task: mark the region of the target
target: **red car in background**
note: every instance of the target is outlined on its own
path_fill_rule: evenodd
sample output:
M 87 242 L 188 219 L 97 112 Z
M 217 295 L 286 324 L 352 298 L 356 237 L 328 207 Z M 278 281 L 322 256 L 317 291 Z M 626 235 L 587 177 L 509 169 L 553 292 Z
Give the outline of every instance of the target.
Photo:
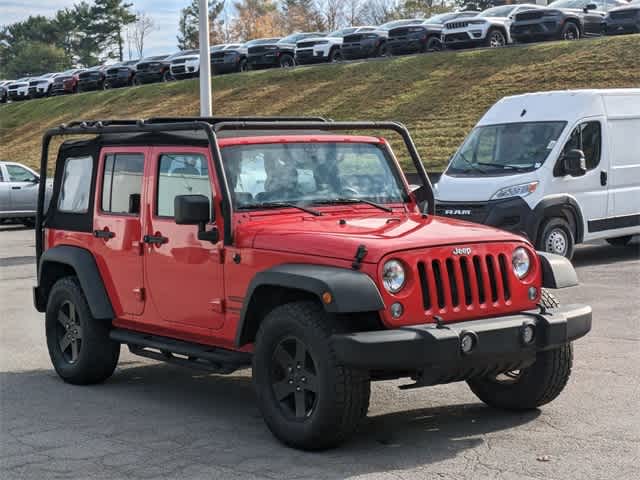
M 56 77 L 52 85 L 51 91 L 51 95 L 59 95 L 75 93 L 77 92 L 78 84 L 79 74 L 85 70 L 82 69 L 72 69 L 64 72 Z

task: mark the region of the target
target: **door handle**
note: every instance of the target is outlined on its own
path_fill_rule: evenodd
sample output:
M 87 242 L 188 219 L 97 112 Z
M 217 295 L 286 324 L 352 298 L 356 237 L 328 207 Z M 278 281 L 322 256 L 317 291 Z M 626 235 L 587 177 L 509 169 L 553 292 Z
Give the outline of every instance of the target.
M 107 240 L 115 237 L 115 233 L 106 229 L 104 230 L 94 230 L 93 234 L 94 234 L 95 237 L 100 238 Z
M 607 185 L 608 177 L 607 171 L 604 171 L 604 170 L 600 172 L 600 180 L 601 186 L 605 186 Z
M 161 245 L 167 243 L 168 243 L 169 238 L 159 235 L 145 235 L 143 238 L 143 242 L 149 244 L 157 245 Z
M 14 186 L 13 185 L 12 190 L 19 190 L 22 188 L 19 186 Z

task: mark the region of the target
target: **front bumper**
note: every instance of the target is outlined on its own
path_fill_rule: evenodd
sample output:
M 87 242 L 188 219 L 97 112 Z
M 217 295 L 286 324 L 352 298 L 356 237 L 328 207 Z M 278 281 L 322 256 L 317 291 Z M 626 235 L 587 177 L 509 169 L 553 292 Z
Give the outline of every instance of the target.
M 85 92 L 88 91 L 101 90 L 104 85 L 104 80 L 87 80 L 83 81 L 78 81 L 78 89 Z
M 298 49 L 296 52 L 296 63 L 303 65 L 327 62 L 330 58 L 324 54 L 324 51 L 319 50 L 315 50 L 312 48 L 307 48 L 303 49 Z
M 360 332 L 333 335 L 334 348 L 340 363 L 356 368 L 387 372 L 421 372 L 421 383 L 428 384 L 444 383 L 443 378 L 447 381 L 464 380 L 473 376 L 494 370 L 499 373 L 534 363 L 536 352 L 552 349 L 573 341 L 587 334 L 591 330 L 592 316 L 591 306 L 571 305 L 563 308 L 551 309 L 544 312 L 530 311 L 507 316 L 444 324 L 441 328 L 434 324 L 419 325 L 389 330 Z M 472 336 L 475 347 L 468 353 L 462 353 L 461 341 L 464 336 Z M 523 333 L 525 326 L 534 326 L 534 337 L 530 344 L 524 344 Z
M 519 21 L 511 25 L 510 30 L 511 37 L 515 40 L 520 42 L 525 41 L 546 40 L 560 37 L 563 25 L 562 21 L 548 20 L 539 20 L 523 21 Z
M 442 42 L 445 48 L 473 48 L 483 46 L 485 42 L 485 32 L 479 29 L 472 31 L 458 31 L 448 32 L 442 35 Z
M 640 33 L 640 16 L 637 20 L 629 19 L 612 20 L 608 20 L 603 26 L 603 32 L 607 35 L 614 35 L 625 34 Z
M 273 52 L 265 53 L 249 55 L 247 59 L 248 65 L 252 68 L 266 68 L 275 67 L 279 66 L 279 61 L 280 55 L 275 51 Z
M 11 100 L 23 100 L 28 99 L 30 98 L 28 92 L 28 90 L 24 89 L 22 90 L 10 90 L 8 94 L 8 98 Z
M 159 82 L 163 80 L 164 71 L 159 70 L 157 71 L 153 71 L 137 72 L 136 77 L 140 83 L 150 83 Z
M 387 43 L 389 51 L 393 54 L 405 54 L 416 53 L 424 51 L 426 44 L 426 35 L 412 36 L 400 39 L 389 39 Z
M 130 85 L 130 77 L 127 73 L 126 75 L 121 75 L 107 76 L 106 81 L 110 87 L 114 88 L 126 86 Z
M 371 57 L 375 55 L 380 44 L 380 41 L 368 41 L 366 42 L 357 43 L 351 44 L 343 44 L 341 47 L 341 54 L 343 58 L 348 59 L 358 59 Z
M 29 96 L 32 98 L 39 98 L 47 96 L 48 92 L 48 88 L 44 87 L 29 87 Z

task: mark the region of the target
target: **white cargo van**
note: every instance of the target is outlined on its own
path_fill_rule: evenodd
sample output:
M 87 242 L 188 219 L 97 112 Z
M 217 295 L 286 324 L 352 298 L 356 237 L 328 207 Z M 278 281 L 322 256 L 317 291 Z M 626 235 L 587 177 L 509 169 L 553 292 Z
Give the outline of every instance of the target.
M 524 234 L 541 250 L 572 257 L 575 244 L 602 238 L 615 245 L 626 245 L 634 234 L 640 234 L 640 89 L 596 90 L 557 91 L 505 97 L 487 111 L 451 159 L 436 187 L 437 214 L 490 225 Z

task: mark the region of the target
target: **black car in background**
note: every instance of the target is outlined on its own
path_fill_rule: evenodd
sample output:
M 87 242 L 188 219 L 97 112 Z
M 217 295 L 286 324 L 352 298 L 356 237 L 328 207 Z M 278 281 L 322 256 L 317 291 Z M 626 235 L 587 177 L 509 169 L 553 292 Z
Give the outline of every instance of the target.
M 103 65 L 99 66 L 96 66 L 83 71 L 78 75 L 77 92 L 83 92 L 101 90 L 106 89 L 106 75 L 105 71 L 107 67 Z
M 624 0 L 557 0 L 546 7 L 521 12 L 516 14 L 510 28 L 511 37 L 517 42 L 522 43 L 533 41 L 561 39 L 568 40 L 574 40 L 587 36 L 596 36 L 602 34 L 606 11 L 628 3 Z
M 420 53 L 430 51 L 442 50 L 441 35 L 444 22 L 458 18 L 472 17 L 480 13 L 475 11 L 464 11 L 439 14 L 433 16 L 418 23 L 396 27 L 389 30 L 387 44 L 389 53 L 394 54 Z
M 632 33 L 640 33 L 640 0 L 632 0 L 630 4 L 612 9 L 605 16 L 603 29 L 605 34 L 610 35 L 614 35 Z
M 0 82 L 0 103 L 6 103 L 8 100 L 8 91 L 7 87 L 12 81 L 7 80 L 3 80 L 1 81 Z
M 246 45 L 238 43 L 236 44 L 229 44 L 225 45 L 220 49 L 211 52 L 210 56 L 212 73 L 216 75 L 237 72 L 243 72 L 248 70 L 247 53 L 248 49 Z
M 388 54 L 388 47 L 387 43 L 389 31 L 395 28 L 420 23 L 422 19 L 413 19 L 398 20 L 386 23 L 378 27 L 373 32 L 357 32 L 344 36 L 341 48 L 341 54 L 342 58 L 348 60 L 384 56 Z
M 157 82 L 166 82 L 173 79 L 170 72 L 171 61 L 178 57 L 190 54 L 198 55 L 199 50 L 192 50 L 175 53 L 171 55 L 163 55 L 144 58 L 136 66 L 137 73 L 135 78 L 136 84 L 145 84 Z
M 136 65 L 141 60 L 131 60 L 128 61 L 109 66 L 106 70 L 106 83 L 108 88 L 115 88 L 133 85 L 135 83 L 136 69 Z
M 249 69 L 259 69 L 279 67 L 282 68 L 292 67 L 296 65 L 295 58 L 295 51 L 297 42 L 306 38 L 317 37 L 325 34 L 317 31 L 311 33 L 295 33 L 280 39 L 258 40 L 256 44 L 252 42 L 247 43 L 248 52 L 247 59 Z

